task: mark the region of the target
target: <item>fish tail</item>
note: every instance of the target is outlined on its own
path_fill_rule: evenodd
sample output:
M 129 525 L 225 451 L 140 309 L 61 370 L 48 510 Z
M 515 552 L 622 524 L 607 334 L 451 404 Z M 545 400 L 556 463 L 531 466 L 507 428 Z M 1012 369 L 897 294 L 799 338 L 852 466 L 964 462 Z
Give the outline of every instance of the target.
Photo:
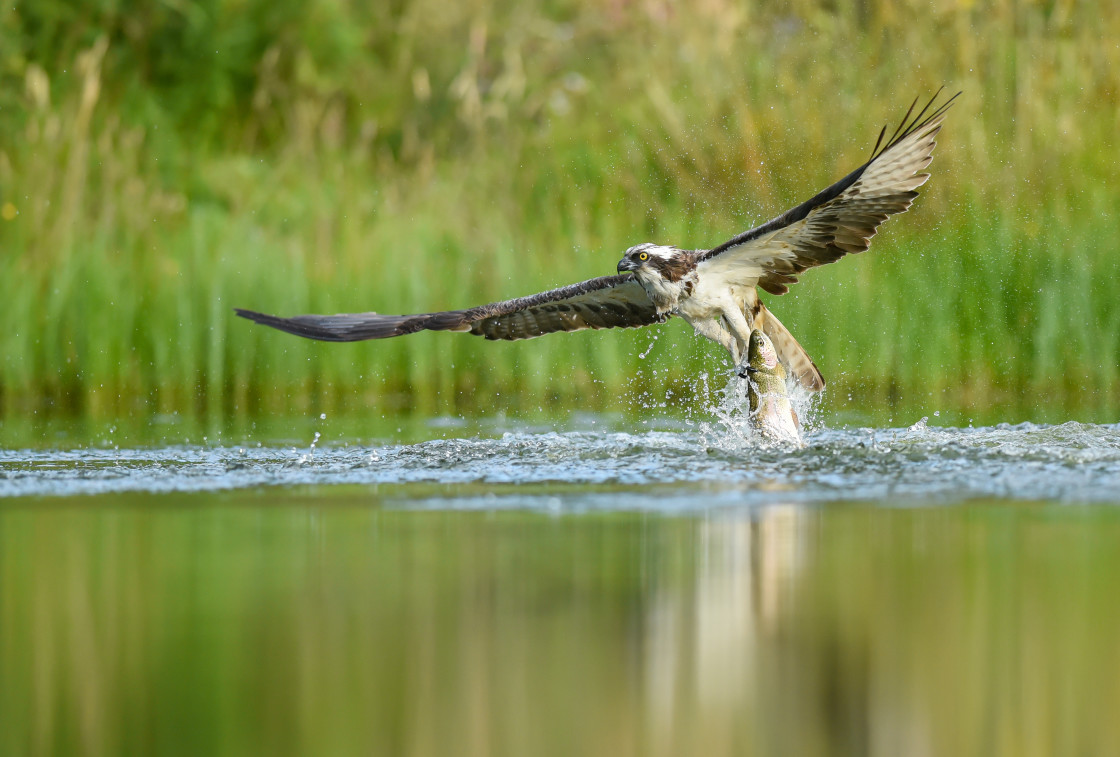
M 810 391 L 822 391 L 825 385 L 824 379 L 808 354 L 781 322 L 759 301 L 759 308 L 753 324 L 753 328 L 760 328 L 770 339 L 781 361 L 789 367 L 791 373 L 801 386 Z

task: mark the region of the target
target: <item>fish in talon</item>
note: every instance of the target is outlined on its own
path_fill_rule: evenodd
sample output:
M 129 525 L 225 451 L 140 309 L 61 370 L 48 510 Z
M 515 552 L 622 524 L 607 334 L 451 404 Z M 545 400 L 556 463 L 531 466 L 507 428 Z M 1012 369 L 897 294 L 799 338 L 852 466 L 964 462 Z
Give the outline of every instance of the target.
M 803 445 L 800 430 L 800 423 L 790 401 L 787 386 L 787 374 L 770 339 L 758 328 L 751 332 L 743 374 L 748 380 L 749 416 L 752 424 L 766 439 L 778 442 L 792 442 L 799 446 Z

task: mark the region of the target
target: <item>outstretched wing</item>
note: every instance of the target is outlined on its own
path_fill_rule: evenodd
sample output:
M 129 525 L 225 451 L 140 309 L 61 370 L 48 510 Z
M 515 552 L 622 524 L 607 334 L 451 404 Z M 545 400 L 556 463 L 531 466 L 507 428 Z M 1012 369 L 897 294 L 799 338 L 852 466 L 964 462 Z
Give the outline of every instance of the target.
M 284 318 L 236 308 L 237 315 L 286 332 L 311 339 L 341 342 L 393 337 L 425 330 L 468 332 L 491 339 L 517 340 L 531 338 L 558 331 L 637 327 L 665 321 L 668 315 L 660 315 L 632 273 L 597 278 L 529 296 L 462 310 L 410 315 L 382 315 L 375 313 L 324 315 L 306 315 Z
M 724 276 L 729 282 L 754 283 L 771 294 L 784 294 L 803 270 L 835 261 L 847 254 L 866 251 L 879 226 L 891 215 L 907 210 L 918 193 L 916 189 L 930 177 L 928 173 L 918 173 L 931 162 L 936 138 L 947 110 L 960 93 L 936 108 L 932 107 L 940 90 L 917 115 L 913 115 L 917 100 L 911 107 L 891 138 L 884 142 L 884 128 L 868 162 L 809 200 L 764 224 L 741 234 L 699 256 L 701 275 L 714 274 Z

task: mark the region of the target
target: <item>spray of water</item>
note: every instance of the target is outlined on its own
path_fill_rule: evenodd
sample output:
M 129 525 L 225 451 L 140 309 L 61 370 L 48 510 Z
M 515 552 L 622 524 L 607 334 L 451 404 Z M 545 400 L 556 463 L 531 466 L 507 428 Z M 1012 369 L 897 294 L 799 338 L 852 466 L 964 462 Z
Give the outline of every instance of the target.
M 295 464 L 299 466 L 307 465 L 313 463 L 315 460 L 316 449 L 322 436 L 322 431 L 315 430 L 312 441 L 311 441 L 307 452 L 300 455 Z M 325 421 L 327 417 L 325 413 L 321 413 L 318 420 Z
M 635 409 L 658 414 L 672 407 L 683 410 L 686 426 L 696 429 L 702 442 L 709 447 L 734 452 L 746 449 L 783 448 L 790 445 L 764 438 L 752 424 L 747 393 L 748 380 L 739 376 L 736 371 L 718 372 L 713 376 L 706 372 L 698 373 L 685 388 L 678 385 L 657 390 L 659 369 L 651 366 L 630 376 L 627 385 L 630 401 Z M 800 422 L 803 436 L 823 430 L 824 426 L 819 414 L 820 394 L 807 391 L 791 378 L 786 383 L 791 405 Z M 646 360 L 658 344 L 655 334 L 638 358 Z M 726 382 L 720 381 L 726 375 Z
M 698 424 L 701 439 L 710 447 L 729 452 L 740 452 L 747 449 L 772 448 L 788 446 L 784 443 L 767 439 L 753 426 L 747 393 L 748 380 L 733 373 L 722 390 L 710 394 L 710 403 L 706 411 L 711 420 Z M 818 411 L 820 394 L 807 391 L 792 379 L 788 379 L 787 386 L 790 402 L 801 424 L 803 437 L 824 428 Z

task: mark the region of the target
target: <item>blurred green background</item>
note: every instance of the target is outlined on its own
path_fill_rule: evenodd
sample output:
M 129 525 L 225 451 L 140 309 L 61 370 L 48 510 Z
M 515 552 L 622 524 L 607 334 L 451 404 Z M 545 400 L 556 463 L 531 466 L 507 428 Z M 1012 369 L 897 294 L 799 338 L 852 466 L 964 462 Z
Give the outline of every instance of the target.
M 1120 14 L 1111 2 L 700 2 L 396 0 L 372 3 L 281 0 L 138 2 L 9 2 L 0 15 L 0 416 L 11 422 L 31 416 L 236 418 L 340 410 L 386 414 L 585 408 L 616 411 L 636 404 L 688 402 L 704 373 L 721 383 L 722 357 L 681 322 L 641 332 L 591 332 L 505 345 L 443 333 L 349 346 L 306 342 L 234 318 L 234 305 L 278 313 L 359 311 L 408 312 L 467 306 L 610 273 L 623 249 L 642 240 L 709 247 L 801 200 L 865 160 L 880 127 L 942 85 L 965 92 L 948 117 L 923 195 L 910 213 L 887 224 L 870 253 L 808 274 L 790 295 L 768 301 L 806 346 L 832 385 L 826 401 L 860 407 L 1005 408 L 1006 419 L 1113 419 L 1120 402 L 1116 147 L 1120 113 Z

